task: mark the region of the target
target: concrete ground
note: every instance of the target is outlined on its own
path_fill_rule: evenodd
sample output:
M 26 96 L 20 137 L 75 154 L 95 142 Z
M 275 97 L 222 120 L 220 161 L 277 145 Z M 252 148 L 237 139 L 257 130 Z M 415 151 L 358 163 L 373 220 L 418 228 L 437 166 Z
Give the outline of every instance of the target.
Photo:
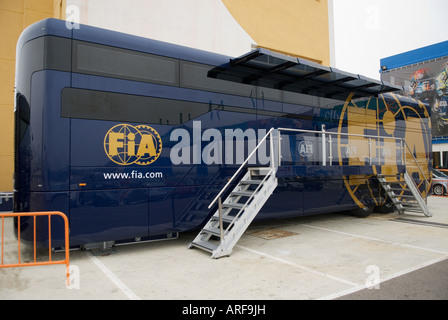
M 0 300 L 21 299 L 46 299 L 69 300 L 91 299 L 110 300 L 140 299 L 149 300 L 254 300 L 369 299 L 405 299 L 407 287 L 403 285 L 396 293 L 394 284 L 398 279 L 421 280 L 415 273 L 436 266 L 446 265 L 448 252 L 448 197 L 433 197 L 427 200 L 433 217 L 429 218 L 419 215 L 375 214 L 363 219 L 341 214 L 332 214 L 266 222 L 253 224 L 238 243 L 231 256 L 216 260 L 203 250 L 187 248 L 197 233 L 185 233 L 175 240 L 114 247 L 111 251 L 100 254 L 87 251 L 70 251 L 70 262 L 73 278 L 70 287 L 66 286 L 64 265 L 11 268 L 0 269 Z M 5 251 L 5 263 L 11 263 L 16 257 L 16 241 L 12 233 L 12 218 L 6 218 L 4 243 Z M 420 297 L 417 290 L 409 297 L 413 299 L 446 299 L 437 295 L 437 289 L 431 296 L 431 288 L 426 288 Z M 53 260 L 63 259 L 63 253 L 53 253 Z M 430 271 L 425 275 L 433 279 L 438 274 Z M 433 281 L 435 286 L 441 282 Z M 388 295 L 381 295 L 387 290 Z

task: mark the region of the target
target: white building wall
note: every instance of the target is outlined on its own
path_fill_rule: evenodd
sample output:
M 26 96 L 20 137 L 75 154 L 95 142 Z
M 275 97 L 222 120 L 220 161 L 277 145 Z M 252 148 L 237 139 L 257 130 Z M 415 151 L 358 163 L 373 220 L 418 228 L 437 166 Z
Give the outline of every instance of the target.
M 228 11 L 221 0 L 67 0 L 67 19 L 71 15 L 70 10 L 78 10 L 80 23 L 154 39 L 227 55 L 235 57 L 239 56 L 250 51 L 255 42 L 243 29 Z
M 448 152 L 448 144 L 444 143 L 445 144 L 433 144 L 432 147 L 433 152 Z

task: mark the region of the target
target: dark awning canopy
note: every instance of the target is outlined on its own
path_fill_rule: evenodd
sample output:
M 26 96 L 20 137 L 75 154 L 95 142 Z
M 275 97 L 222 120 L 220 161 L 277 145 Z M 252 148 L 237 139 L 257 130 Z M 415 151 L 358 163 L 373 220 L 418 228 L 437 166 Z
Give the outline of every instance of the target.
M 272 52 L 261 47 L 238 58 L 232 59 L 227 64 L 211 69 L 208 74 L 209 77 L 246 84 L 251 84 L 275 89 L 328 98 L 342 100 L 346 100 L 349 94 L 353 93 L 353 98 L 376 96 L 380 94 L 394 91 L 403 90 L 403 87 L 394 85 L 357 75 L 341 71 L 334 68 L 327 67 L 305 60 Z

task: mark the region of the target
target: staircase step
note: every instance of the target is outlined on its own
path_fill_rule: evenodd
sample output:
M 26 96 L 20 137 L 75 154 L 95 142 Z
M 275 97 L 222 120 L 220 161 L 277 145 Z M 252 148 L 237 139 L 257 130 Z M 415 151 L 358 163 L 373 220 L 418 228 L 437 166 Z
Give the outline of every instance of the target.
M 395 185 L 399 184 L 405 186 L 406 186 L 406 183 L 403 181 L 399 181 L 391 182 L 384 179 L 384 181 L 379 180 L 380 183 L 384 185 Z
M 231 196 L 244 196 L 249 197 L 253 195 L 253 192 L 249 191 L 233 191 L 231 194 Z
M 204 227 L 202 230 L 202 232 L 210 234 L 216 236 L 220 237 L 220 230 L 219 228 L 209 227 Z
M 204 241 L 194 241 L 189 245 L 191 246 L 195 246 L 199 248 L 203 249 L 207 251 L 212 252 L 218 248 L 218 245 L 210 242 Z
M 257 185 L 262 183 L 262 180 L 241 180 L 240 183 L 243 184 L 253 184 Z
M 412 203 L 408 202 L 403 202 L 399 203 L 404 207 L 406 208 L 407 207 L 411 207 L 409 208 L 415 207 L 419 208 L 421 206 L 416 202 Z
M 269 172 L 272 169 L 268 167 L 252 167 L 248 169 L 250 171 L 252 176 L 266 176 Z
M 414 208 L 416 209 L 405 208 L 405 209 L 404 211 L 408 212 L 423 213 L 424 213 L 424 211 L 420 209 Z
M 415 209 L 420 210 L 422 210 L 422 208 L 418 205 L 414 206 L 404 206 L 402 207 L 406 210 L 410 209 L 411 210 Z
M 223 215 L 222 218 L 223 222 L 228 223 L 232 223 L 234 221 L 235 217 L 233 216 L 227 215 Z M 219 221 L 219 216 L 214 216 L 210 219 L 214 221 Z M 237 219 L 238 221 L 238 218 Z
M 403 179 L 403 173 L 400 173 L 396 174 L 387 175 L 381 174 L 377 174 L 377 177 L 383 179 L 389 178 L 390 179 Z
M 223 209 L 224 208 L 241 209 L 243 208 L 244 204 L 240 203 L 226 203 L 222 204 Z
M 414 199 L 416 198 L 412 195 L 399 195 L 395 194 L 394 196 L 393 194 L 393 197 L 398 198 L 410 198 Z

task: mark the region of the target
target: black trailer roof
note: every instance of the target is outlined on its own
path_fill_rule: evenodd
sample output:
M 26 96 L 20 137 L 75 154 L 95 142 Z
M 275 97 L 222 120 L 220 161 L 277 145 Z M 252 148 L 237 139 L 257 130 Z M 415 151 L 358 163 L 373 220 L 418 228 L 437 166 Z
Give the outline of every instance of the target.
M 213 68 L 209 72 L 208 76 L 214 78 L 241 83 L 254 85 L 304 94 L 340 100 L 346 100 L 349 94 L 353 93 L 353 98 L 376 96 L 388 92 L 403 90 L 403 87 L 394 85 L 362 76 L 341 71 L 337 69 L 323 66 L 303 59 L 272 52 L 263 48 L 258 48 L 238 58 L 232 59 L 227 64 Z

